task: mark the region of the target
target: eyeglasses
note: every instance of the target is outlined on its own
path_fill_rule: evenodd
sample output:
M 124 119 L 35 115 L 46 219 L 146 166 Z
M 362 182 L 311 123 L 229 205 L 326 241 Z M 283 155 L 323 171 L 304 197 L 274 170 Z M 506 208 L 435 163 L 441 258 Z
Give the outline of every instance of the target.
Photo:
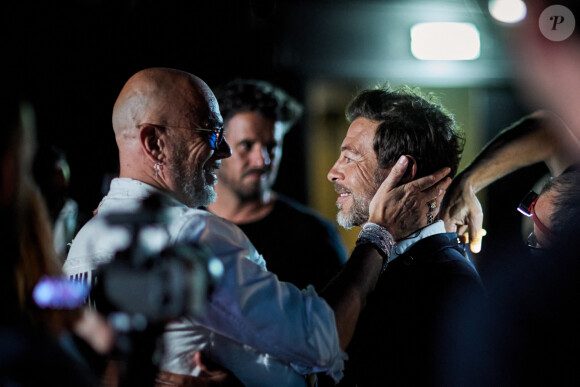
M 526 241 L 526 246 L 534 251 L 542 251 L 546 250 L 544 248 L 537 239 L 537 238 L 534 232 L 532 231 L 528 236 L 528 237 Z
M 530 191 L 522 200 L 519 205 L 517 209 L 519 212 L 528 217 L 532 217 L 535 225 L 546 235 L 550 238 L 554 238 L 554 235 L 540 220 L 537 216 L 535 210 L 535 206 L 539 196 L 536 192 Z M 534 232 L 532 232 L 528 237 L 527 242 L 527 246 L 536 249 L 543 249 L 538 241 Z
M 224 127 L 217 128 L 211 129 L 213 128 L 191 127 L 181 127 L 166 125 L 154 124 L 148 123 L 144 123 L 137 126 L 148 125 L 164 128 L 185 129 L 192 130 L 209 133 L 208 137 L 210 146 L 213 150 L 217 150 L 223 142 L 224 138 Z

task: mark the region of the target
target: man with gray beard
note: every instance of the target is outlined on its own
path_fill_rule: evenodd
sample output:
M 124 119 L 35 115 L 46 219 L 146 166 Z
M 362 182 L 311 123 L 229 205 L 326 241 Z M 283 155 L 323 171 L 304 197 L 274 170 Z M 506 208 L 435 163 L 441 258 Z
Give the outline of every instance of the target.
M 443 221 L 438 221 L 438 204 L 430 201 L 427 205 L 426 227 L 412 233 L 402 235 L 384 267 L 376 287 L 360 317 L 352 340 L 347 349 L 348 359 L 341 386 L 438 385 L 440 364 L 454 360 L 440 355 L 447 353 L 446 347 L 460 345 L 457 333 L 466 327 L 449 327 L 444 323 L 465 305 L 480 305 L 484 291 L 479 276 L 459 244 L 456 233 L 447 233 Z M 457 171 L 463 143 L 452 116 L 434 100 L 427 100 L 416 91 L 406 87 L 395 89 L 386 86 L 360 92 L 348 107 L 346 113 L 350 126 L 341 146 L 340 156 L 328 174 L 328 178 L 335 186 L 339 211 L 337 218 L 340 225 L 346 228 L 362 226 L 362 231 L 376 227 L 369 222 L 370 204 L 380 186 L 401 156 L 407 156 L 410 165 L 400 183 L 408 182 L 429 174 L 443 166 L 451 167 L 450 177 L 454 176 Z M 321 384 L 327 384 L 323 376 Z

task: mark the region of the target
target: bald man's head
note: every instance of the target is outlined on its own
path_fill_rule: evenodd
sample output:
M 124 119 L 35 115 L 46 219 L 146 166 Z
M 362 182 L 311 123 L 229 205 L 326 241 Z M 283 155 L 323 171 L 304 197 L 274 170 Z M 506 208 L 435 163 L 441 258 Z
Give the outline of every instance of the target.
M 231 156 L 231 150 L 226 141 L 217 141 L 223 122 L 215 96 L 206 84 L 200 78 L 182 71 L 165 68 L 152 68 L 138 72 L 127 81 L 116 102 L 113 111 L 113 125 L 119 150 L 120 176 L 141 181 L 161 189 L 172 192 L 177 199 L 191 207 L 204 206 L 216 199 L 213 185 L 218 181 L 214 171 L 221 166 L 220 159 Z
M 143 123 L 152 123 L 178 127 L 209 126 L 216 121 L 221 121 L 218 105 L 213 93 L 204 81 L 194 75 L 178 70 L 166 68 L 150 68 L 138 72 L 127 81 L 119 95 L 113 109 L 113 128 L 118 139 L 122 136 L 127 139 L 137 135 L 137 126 Z

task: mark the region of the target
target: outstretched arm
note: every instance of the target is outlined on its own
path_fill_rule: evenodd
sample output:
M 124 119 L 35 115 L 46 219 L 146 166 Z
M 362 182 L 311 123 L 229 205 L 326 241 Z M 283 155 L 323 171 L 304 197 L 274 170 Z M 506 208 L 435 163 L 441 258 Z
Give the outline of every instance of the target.
M 208 215 L 202 225 L 197 218 L 182 229 L 181 233 L 207 247 L 222 260 L 224 267 L 222 278 L 212 292 L 211 299 L 202 315 L 169 324 L 165 336 L 166 347 L 177 351 L 173 354 L 167 354 L 169 358 L 180 358 L 179 345 L 172 345 L 170 341 L 181 342 L 183 329 L 194 322 L 197 330 L 209 329 L 217 333 L 204 350 L 212 354 L 212 360 L 231 370 L 243 383 L 262 375 L 258 372 L 247 372 L 246 357 L 235 355 L 246 351 L 246 347 L 241 347 L 236 343 L 243 343 L 259 352 L 267 353 L 281 361 L 270 363 L 270 370 L 285 371 L 283 364 L 291 364 L 293 369 L 301 374 L 317 372 L 323 368 L 338 381 L 343 365 L 343 353 L 350 341 L 359 315 L 370 291 L 374 288 L 387 255 L 370 243 L 357 246 L 341 272 L 321 294 L 324 299 L 318 297 L 312 288 L 300 290 L 288 283 L 279 282 L 275 276 L 257 264 L 261 258 L 241 230 L 220 217 Z M 445 177 L 449 172 L 448 167 L 428 177 L 397 187 L 408 165 L 408 160 L 404 157 L 393 169 L 378 191 L 370 206 L 370 219 L 388 230 L 395 238 L 399 238 L 427 225 L 428 201 L 439 200 L 451 179 Z M 191 373 L 191 369 L 186 369 L 184 373 Z
M 440 204 L 445 189 L 450 183 L 450 179 L 445 177 L 449 172 L 449 168 L 445 168 L 431 175 L 397 187 L 398 183 L 404 175 L 409 160 L 404 155 L 394 167 L 371 201 L 369 222 L 378 224 L 387 229 L 395 241 L 427 225 L 427 215 L 428 207 L 426 203 L 435 200 Z M 358 316 L 366 301 L 366 297 L 376 284 L 383 264 L 383 257 L 376 248 L 369 244 L 363 244 L 355 247 L 354 251 L 341 272 L 321 294 L 334 311 L 341 349 L 346 349 L 354 332 Z
M 469 165 L 454 179 L 447 192 L 441 211 L 441 217 L 445 222 L 447 231 L 456 231 L 459 235 L 468 230 L 471 250 L 478 253 L 481 248 L 483 213 L 479 202 L 476 193 L 495 181 L 516 170 L 542 161 L 546 163 L 552 175 L 557 176 L 568 166 L 572 164 L 578 158 L 568 149 L 579 146 L 579 142 L 565 124 L 555 115 L 549 111 L 539 110 L 525 117 L 500 132 L 495 138 L 490 141 Z

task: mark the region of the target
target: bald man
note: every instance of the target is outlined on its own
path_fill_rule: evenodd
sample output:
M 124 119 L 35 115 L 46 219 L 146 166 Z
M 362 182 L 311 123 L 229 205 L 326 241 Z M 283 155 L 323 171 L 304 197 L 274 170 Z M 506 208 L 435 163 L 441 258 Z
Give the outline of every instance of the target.
M 203 316 L 186 316 L 167 325 L 164 337 L 165 350 L 161 370 L 172 373 L 172 382 L 178 376 L 203 376 L 201 365 L 194 360 L 194 351 L 201 351 L 211 360 L 227 368 L 246 385 L 305 385 L 304 375 L 323 370 L 338 381 L 342 374 L 344 349 L 352 336 L 358 315 L 367 295 L 376 283 L 381 267 L 385 264 L 395 240 L 425 225 L 428 201 L 439 200 L 450 179 L 444 179 L 447 169 L 412 184 L 394 188 L 406 169 L 408 161 L 403 156 L 379 191 L 371 204 L 370 228 L 359 237 L 359 242 L 344 270 L 321 299 L 312 288 L 301 290 L 288 283 L 281 282 L 265 268 L 263 259 L 239 228 L 226 220 L 196 207 L 210 204 L 215 198 L 216 171 L 221 165 L 221 159 L 230 156 L 231 151 L 223 136 L 223 123 L 214 94 L 202 80 L 190 74 L 173 69 L 156 68 L 140 71 L 125 84 L 114 106 L 113 123 L 120 159 L 120 177 L 112 181 L 109 193 L 100 203 L 97 215 L 80 230 L 71 247 L 64 269 L 69 276 L 89 276 L 94 267 L 109 261 L 130 243 L 128 230 L 109 226 L 104 219 L 107 214 L 136 210 L 143 199 L 154 193 L 163 194 L 169 203 L 163 204 L 176 215 L 165 228 L 153 224 L 150 231 L 160 238 L 148 238 L 151 249 L 159 251 L 175 242 L 205 245 L 224 265 L 224 273 L 212 294 Z

